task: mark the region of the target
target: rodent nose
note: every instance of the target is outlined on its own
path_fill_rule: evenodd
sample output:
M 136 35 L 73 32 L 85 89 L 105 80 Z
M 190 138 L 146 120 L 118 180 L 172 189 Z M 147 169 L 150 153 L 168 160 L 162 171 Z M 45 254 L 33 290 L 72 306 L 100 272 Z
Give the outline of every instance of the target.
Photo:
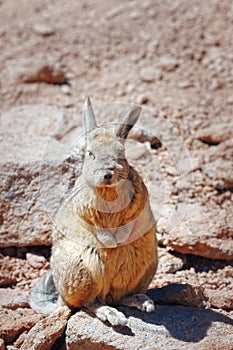
M 112 179 L 112 175 L 113 174 L 109 173 L 105 175 L 104 174 L 104 179 L 108 180 Z

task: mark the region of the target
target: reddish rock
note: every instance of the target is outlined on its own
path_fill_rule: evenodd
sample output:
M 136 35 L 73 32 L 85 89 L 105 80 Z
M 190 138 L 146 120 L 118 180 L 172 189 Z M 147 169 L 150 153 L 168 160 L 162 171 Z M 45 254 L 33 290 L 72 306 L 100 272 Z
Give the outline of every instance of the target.
M 58 58 L 50 56 L 44 55 L 38 55 L 35 57 L 31 57 L 18 59 L 18 63 L 16 67 L 15 66 L 12 73 L 16 80 L 28 83 L 44 82 L 47 83 L 60 84 L 65 82 L 66 78 L 64 72 L 61 68 L 61 65 Z
M 2 257 L 0 253 L 0 281 L 1 285 L 6 287 L 8 285 L 12 286 L 12 282 L 14 286 L 17 282 L 17 288 L 24 288 L 28 291 L 32 286 L 35 279 L 36 279 L 44 273 L 45 273 L 49 266 L 47 261 L 44 266 L 40 268 L 40 270 L 31 267 L 25 259 L 21 258 L 16 258 L 13 256 L 3 256 Z M 5 248 L 5 251 L 10 251 L 12 248 Z M 42 248 L 37 248 L 40 249 Z M 17 249 L 12 249 L 15 250 Z
M 0 218 L 1 216 L 0 239 L 0 246 L 47 245 L 51 244 L 50 236 L 53 216 L 76 177 L 80 170 L 81 164 L 75 155 L 67 161 L 65 157 L 66 148 L 64 144 L 48 136 L 62 121 L 62 116 L 61 112 L 54 108 L 42 105 L 38 106 L 27 106 L 14 109 L 2 115 L 1 122 L 1 130 L 0 137 L 2 141 L 1 156 L 1 172 L 0 176 L 1 184 L 1 193 L 0 197 L 1 203 Z M 70 162 L 76 162 L 75 168 Z
M 14 310 L 18 308 L 25 308 L 29 306 L 28 301 L 28 293 L 19 289 L 11 289 L 9 288 L 5 289 L 1 288 L 0 291 L 0 307 L 1 307 Z
M 65 329 L 68 320 L 71 314 L 71 310 L 65 306 L 60 308 L 49 316 L 38 322 L 28 333 L 20 349 L 23 350 L 33 349 L 36 350 L 49 350 L 54 343 L 58 337 L 60 337 Z
M 47 260 L 46 261 L 45 257 L 36 255 L 35 254 L 27 253 L 26 256 L 26 258 L 28 262 L 30 265 L 31 266 L 36 269 L 40 269 L 41 268 L 46 264 Z
M 219 190 L 229 190 L 233 189 L 233 162 L 231 161 L 220 159 L 216 159 L 216 160 L 206 164 L 203 166 L 203 170 L 210 180 L 210 184 L 214 187 Z
M 233 308 L 233 288 L 229 289 L 231 288 L 220 289 L 218 288 L 214 290 L 208 289 L 206 291 L 206 295 L 208 298 L 210 305 L 213 307 L 221 309 L 232 310 Z
M 18 336 L 26 330 L 28 330 L 34 326 L 43 316 L 36 314 L 33 310 L 25 308 L 24 309 L 20 308 L 13 311 L 13 310 L 2 308 L 0 308 L 0 337 L 7 343 L 13 342 Z
M 192 286 L 188 284 L 180 284 L 172 283 L 168 285 L 161 288 L 155 288 L 147 290 L 147 294 L 153 301 L 154 299 L 155 304 L 162 304 L 181 305 L 193 307 L 197 307 L 201 308 L 207 305 L 208 298 L 205 296 L 202 288 L 198 286 Z
M 201 129 L 197 131 L 195 136 L 202 141 L 207 143 L 211 145 L 216 145 L 224 141 L 233 137 L 233 124 L 229 124 L 221 123 L 220 124 L 216 123 L 209 127 Z
M 158 255 L 159 259 L 158 262 L 157 273 L 173 273 L 179 270 L 181 270 L 184 264 L 184 258 L 178 257 L 172 254 L 166 249 L 162 248 L 158 248 Z
M 224 259 L 229 260 L 233 259 L 233 242 L 232 238 L 233 234 L 233 229 L 230 223 L 230 217 L 228 217 L 228 212 L 224 210 L 219 211 L 219 206 L 211 202 L 211 207 L 194 204 L 188 204 L 185 206 L 180 203 L 175 210 L 178 218 L 183 211 L 183 218 L 181 222 L 176 223 L 176 213 L 173 218 L 175 224 L 172 224 L 172 219 L 170 216 L 164 217 L 160 220 L 159 227 L 160 232 L 164 232 L 168 246 L 181 253 L 199 255 L 207 258 L 216 259 Z

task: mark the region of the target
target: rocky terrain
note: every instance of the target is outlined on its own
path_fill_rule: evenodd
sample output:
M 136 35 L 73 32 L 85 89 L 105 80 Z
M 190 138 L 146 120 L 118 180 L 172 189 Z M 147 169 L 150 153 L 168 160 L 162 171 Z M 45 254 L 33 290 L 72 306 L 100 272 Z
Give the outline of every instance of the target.
M 1 158 L 0 185 L 1 189 L 0 228 L 0 350 L 33 349 L 146 349 L 150 350 L 165 349 L 233 349 L 233 127 L 233 3 L 227 0 L 187 1 L 178 0 L 146 1 L 82 0 L 78 1 L 46 0 L 0 0 L 0 67 L 0 120 Z M 154 314 L 146 315 L 133 309 L 120 308 L 128 317 L 127 327 L 112 328 L 96 319 L 85 309 L 71 315 L 70 310 L 64 307 L 45 319 L 31 310 L 28 304 L 28 293 L 38 278 L 48 269 L 51 246 L 51 231 L 55 213 L 81 172 L 84 151 L 83 134 L 80 111 L 86 95 L 91 97 L 98 119 L 102 123 L 118 121 L 131 103 L 142 104 L 143 110 L 140 119 L 127 144 L 127 154 L 130 161 L 143 175 L 149 189 L 152 208 L 158 222 L 159 266 L 148 293 L 158 305 Z

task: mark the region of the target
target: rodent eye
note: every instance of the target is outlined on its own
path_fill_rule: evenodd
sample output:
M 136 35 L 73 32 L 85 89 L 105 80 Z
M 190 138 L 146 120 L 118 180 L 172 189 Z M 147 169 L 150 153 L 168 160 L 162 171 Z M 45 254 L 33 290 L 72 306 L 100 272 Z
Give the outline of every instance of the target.
M 89 158 L 93 159 L 94 160 L 95 159 L 95 155 L 90 151 L 87 151 Z

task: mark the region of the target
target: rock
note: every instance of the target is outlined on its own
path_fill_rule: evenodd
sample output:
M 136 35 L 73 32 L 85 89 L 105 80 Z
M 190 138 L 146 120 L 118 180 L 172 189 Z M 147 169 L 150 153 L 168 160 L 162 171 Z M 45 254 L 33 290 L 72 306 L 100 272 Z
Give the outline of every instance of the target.
M 159 231 L 165 234 L 168 246 L 177 251 L 184 254 L 191 254 L 213 259 L 222 259 L 229 260 L 233 259 L 233 228 L 231 224 L 230 212 L 223 210 L 219 211 L 219 206 L 213 203 L 208 208 L 208 203 L 204 206 L 197 204 L 189 204 L 179 203 L 173 216 L 168 212 L 168 217 L 163 217 L 158 223 Z M 183 220 L 177 224 L 176 217 L 181 217 L 183 212 Z
M 181 81 L 180 81 L 177 83 L 178 87 L 182 89 L 186 89 L 193 86 L 193 83 L 187 80 L 183 80 Z
M 6 286 L 10 284 L 15 283 L 17 280 L 16 276 L 12 273 L 13 266 L 15 266 L 13 262 L 13 265 L 11 259 L 9 256 L 3 256 L 1 253 L 0 255 L 0 286 Z
M 5 349 L 4 340 L 2 339 L 0 339 L 0 350 L 4 350 Z
M 150 99 L 148 95 L 146 94 L 142 94 L 138 95 L 138 96 L 136 100 L 136 103 L 139 104 L 146 104 L 148 103 Z
M 28 333 L 28 331 L 24 331 L 16 340 L 13 345 L 18 349 L 21 347 Z
M 58 337 L 60 337 L 65 329 L 68 320 L 71 314 L 70 309 L 66 306 L 60 308 L 49 316 L 40 321 L 32 328 L 30 330 L 25 338 L 24 342 L 20 348 L 22 350 L 34 349 L 35 350 L 49 350 L 52 346 Z
M 220 125 L 216 124 L 212 125 L 209 127 L 201 129 L 197 131 L 195 137 L 200 140 L 211 145 L 216 145 L 232 137 L 233 137 L 233 123 L 228 124 L 230 123 L 224 124 L 225 123 L 220 123 Z
M 66 84 L 63 84 L 61 87 L 61 91 L 66 95 L 71 95 L 71 89 L 70 85 Z
M 12 70 L 11 75 L 19 82 L 31 83 L 42 82 L 54 84 L 61 84 L 67 81 L 64 71 L 61 67 L 60 59 L 56 57 L 39 55 L 35 57 L 22 58 L 17 60 L 17 65 Z
M 168 56 L 161 56 L 159 60 L 159 65 L 163 70 L 168 72 L 173 71 L 179 66 L 179 62 L 175 58 Z
M 32 267 L 25 259 L 21 258 L 16 258 L 13 256 L 3 256 L 2 257 L 0 253 L 0 286 L 13 286 L 17 285 L 17 287 L 21 289 L 24 288 L 27 290 L 30 289 L 35 282 L 36 279 L 46 272 L 49 267 L 49 262 L 46 262 L 39 270 Z M 9 252 L 11 255 L 10 248 L 5 248 L 3 252 Z M 42 247 L 37 248 L 42 250 Z
M 180 305 L 201 308 L 205 306 L 207 302 L 207 298 L 204 294 L 202 288 L 198 286 L 192 286 L 188 284 L 180 284 L 175 283 L 167 285 L 161 288 L 157 288 L 149 289 L 146 294 L 153 300 L 154 300 L 155 304 L 163 304 Z
M 53 217 L 67 193 L 72 186 L 80 171 L 82 158 L 77 152 L 69 155 L 69 146 L 77 139 L 77 135 L 73 135 L 73 142 L 71 137 L 68 141 L 68 145 L 48 135 L 63 121 L 62 113 L 57 109 L 43 105 L 35 105 L 16 108 L 3 114 L 1 120 L 1 129 L 0 138 L 2 142 L 0 163 L 1 167 L 0 181 L 1 185 L 1 192 L 0 196 L 1 206 L 0 214 L 1 222 L 0 233 L 0 246 L 48 245 L 51 243 L 50 238 Z
M 21 289 L 9 289 L 11 288 L 3 289 L 1 287 L 0 292 L 0 307 L 1 307 L 14 310 L 18 308 L 25 308 L 29 306 L 28 303 L 28 292 L 20 290 Z
M 226 104 L 232 105 L 233 103 L 233 96 L 230 96 L 228 97 L 226 102 L 228 103 Z
M 208 298 L 210 305 L 213 307 L 221 309 L 232 310 L 233 308 L 233 298 L 232 289 L 230 292 L 229 289 L 221 290 L 223 289 L 210 290 L 212 289 L 207 289 L 205 292 L 205 293 Z
M 45 258 L 46 257 L 35 255 L 36 254 L 27 253 L 26 256 L 26 258 L 29 264 L 34 268 L 39 269 L 43 267 L 47 262 Z
M 161 70 L 157 68 L 151 67 L 144 67 L 139 71 L 139 75 L 142 81 L 145 82 L 149 83 L 154 82 L 161 79 Z
M 203 170 L 208 177 L 211 181 L 210 182 L 212 186 L 219 190 L 229 190 L 233 189 L 233 162 L 231 161 L 220 159 L 216 159 L 215 161 L 208 163 L 203 166 Z
M 233 165 L 232 161 L 233 157 L 233 137 L 229 137 L 232 130 L 230 124 L 229 127 L 225 126 L 226 132 L 228 139 L 222 142 L 217 146 L 209 148 L 204 154 L 202 158 L 202 164 L 203 162 L 202 168 L 207 177 L 208 183 L 212 186 L 219 190 L 231 190 L 233 187 Z
M 202 309 L 202 310 L 179 306 L 165 306 L 157 305 L 156 311 L 150 314 L 127 308 L 119 308 L 128 318 L 127 326 L 122 327 L 112 328 L 93 317 L 82 311 L 72 316 L 68 322 L 66 333 L 66 342 L 67 350 L 86 349 L 101 349 L 105 350 L 110 349 L 115 350 L 126 349 L 130 350 L 141 349 L 147 350 L 156 349 L 187 349 L 191 350 L 212 349 L 212 344 L 217 344 L 217 348 L 226 350 L 231 347 L 233 340 L 233 320 L 225 314 L 221 314 L 210 309 L 208 310 Z
M 33 25 L 33 31 L 37 34 L 43 36 L 49 36 L 55 33 L 55 29 L 51 26 L 47 24 L 38 23 Z
M 157 271 L 157 273 L 173 273 L 177 271 L 182 269 L 184 262 L 182 258 L 174 256 L 166 249 L 162 248 L 158 248 L 158 253 L 159 261 Z
M 25 308 L 22 309 L 20 308 L 13 311 L 13 310 L 2 308 L 0 308 L 0 337 L 7 343 L 13 342 L 20 334 L 26 330 L 28 330 L 34 326 L 43 316 L 36 314 L 33 310 Z
M 9 276 L 5 274 L 1 271 L 0 272 L 0 286 L 5 286 L 16 282 L 16 278 Z

